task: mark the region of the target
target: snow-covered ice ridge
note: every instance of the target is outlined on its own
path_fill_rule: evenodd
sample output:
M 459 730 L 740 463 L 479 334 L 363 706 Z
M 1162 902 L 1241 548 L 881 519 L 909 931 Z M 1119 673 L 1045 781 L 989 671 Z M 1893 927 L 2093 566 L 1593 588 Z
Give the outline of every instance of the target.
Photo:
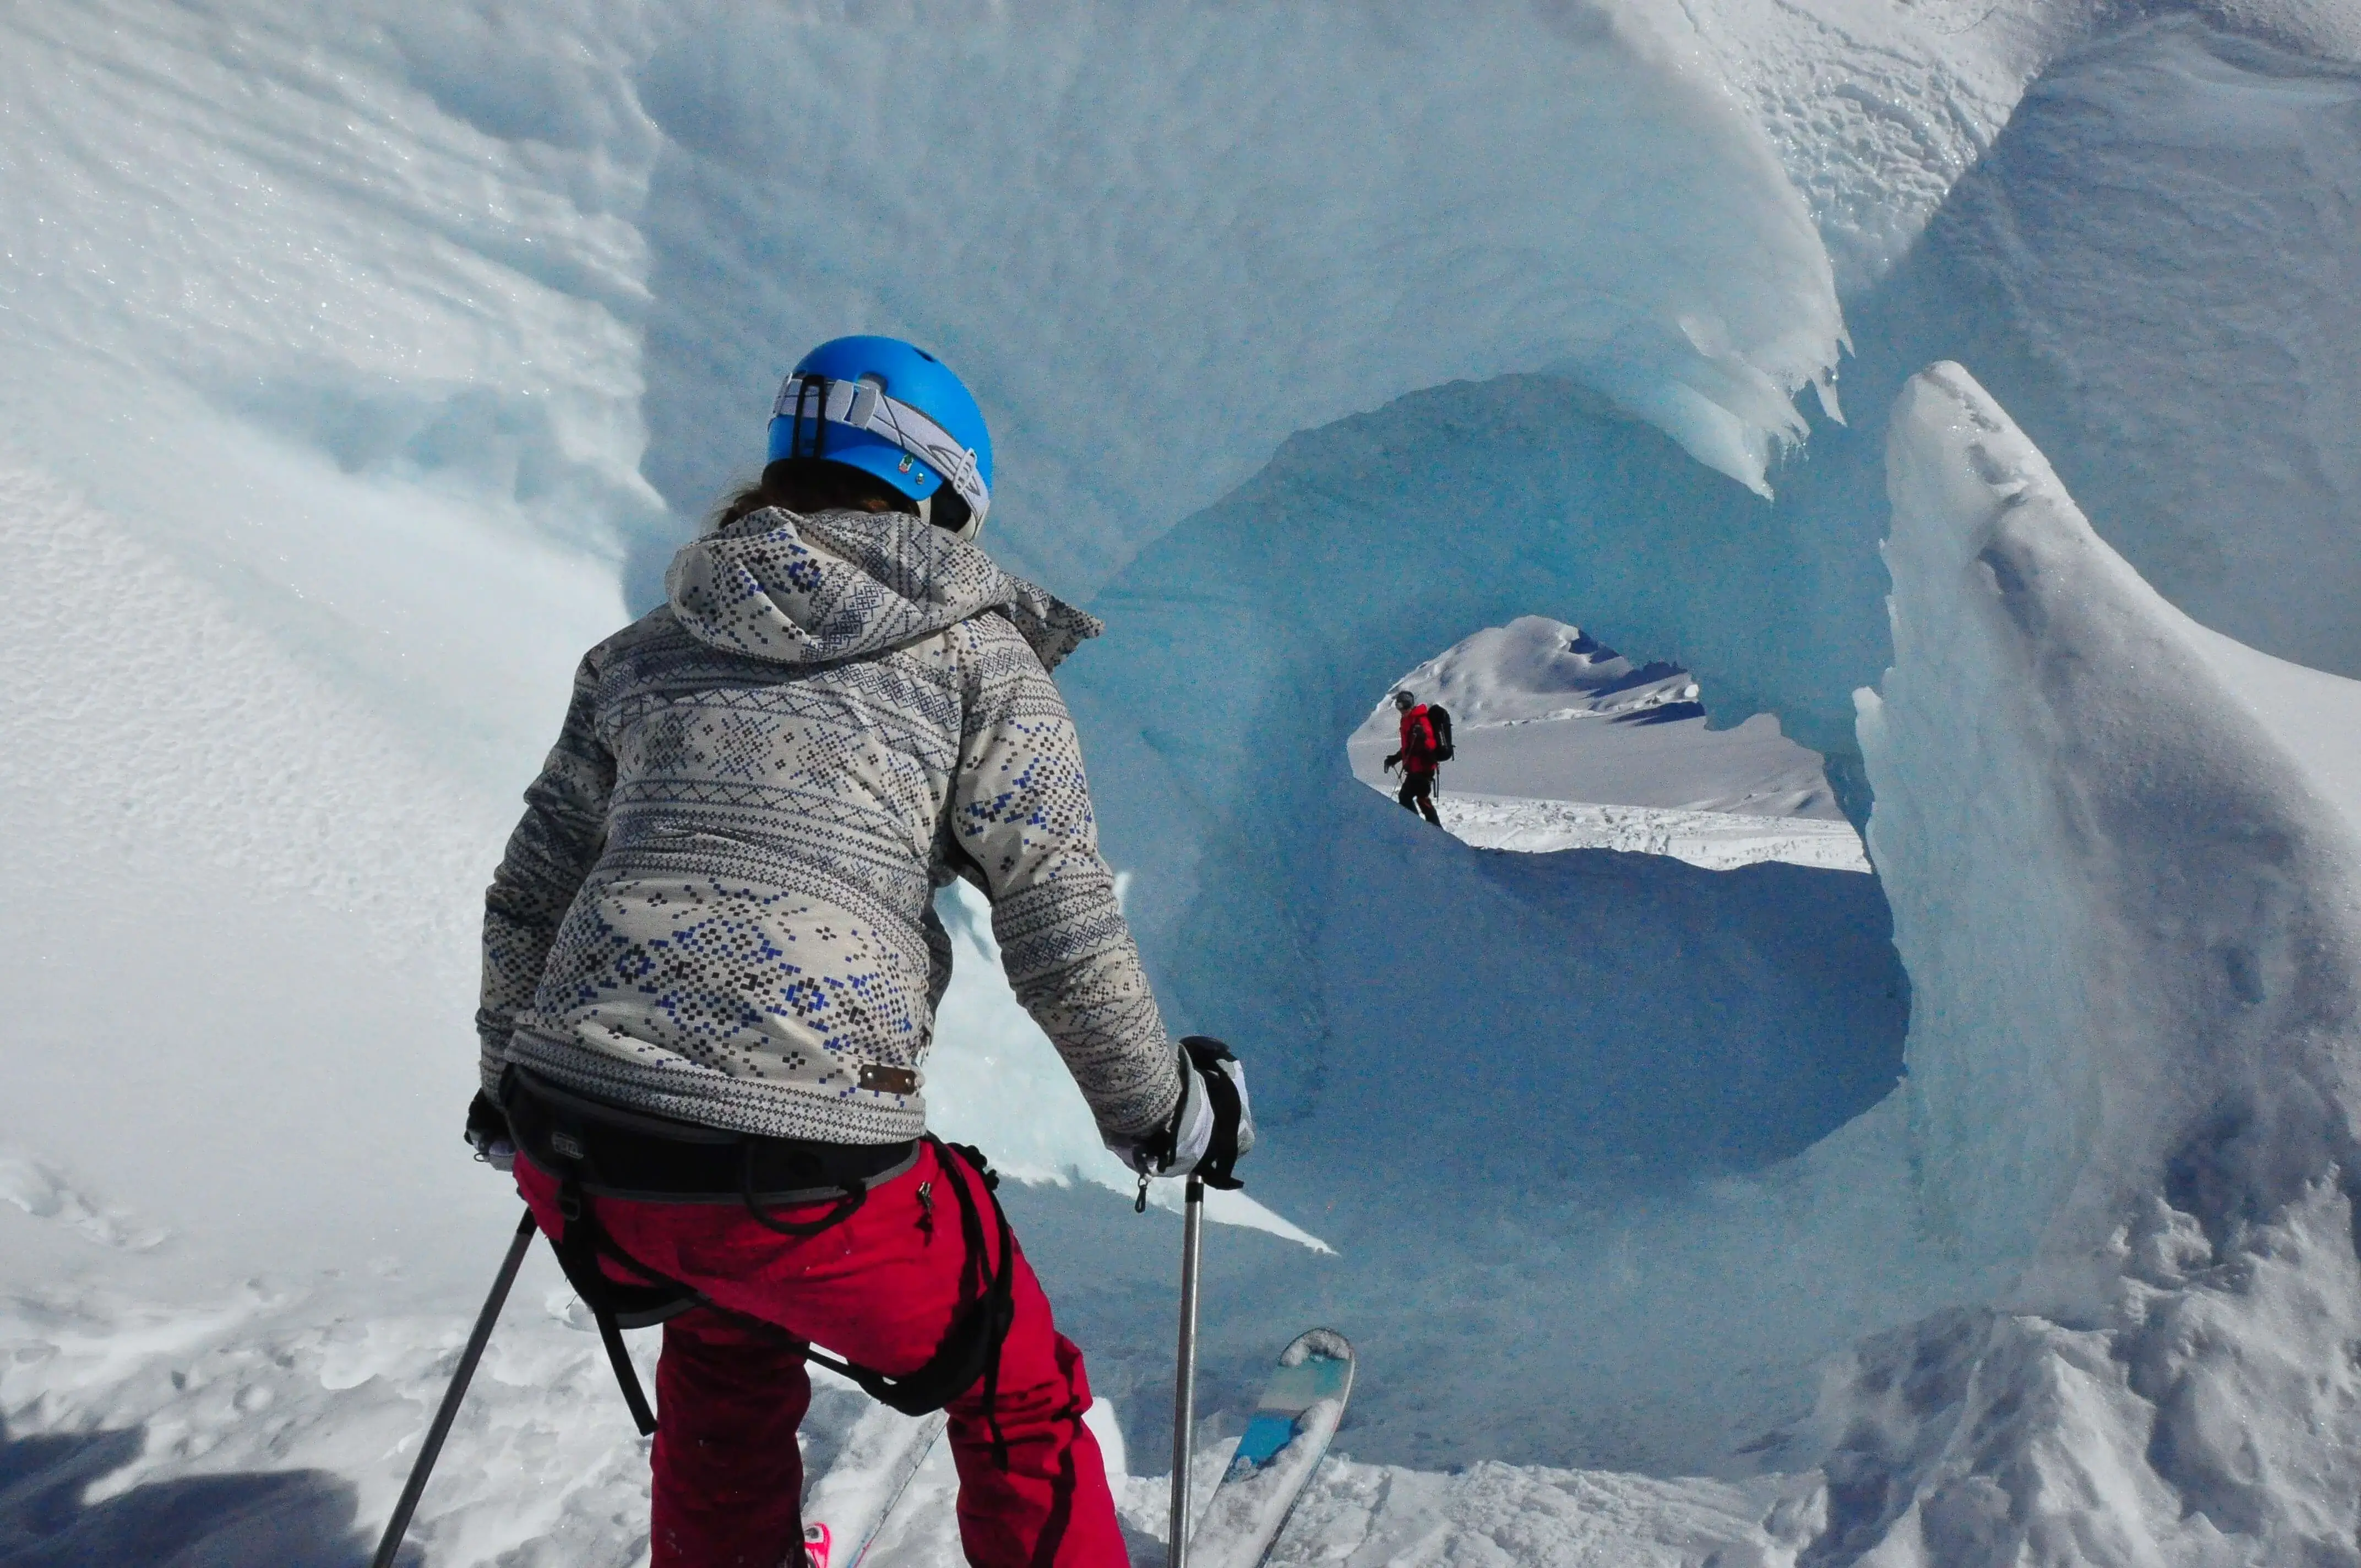
M 1480 629 L 1399 677 L 1355 733 L 1357 740 L 1391 741 L 1399 729 L 1389 690 L 1408 688 L 1422 700 L 1445 704 L 1458 726 L 1468 729 L 1583 718 L 1620 718 L 1700 699 L 1701 690 L 1685 669 L 1659 661 L 1636 663 L 1576 626 L 1537 615 L 1524 615 L 1502 626 Z
M 2361 684 L 2270 659 L 2197 624 L 2165 601 L 2096 536 L 2043 456 L 1962 368 L 1943 364 L 1913 380 L 1895 412 L 1892 453 L 1894 668 L 1879 691 L 1860 693 L 1863 743 L 1880 797 L 1869 835 L 1894 896 L 1897 942 L 1922 981 L 1907 1086 L 1935 1223 L 1969 1249 L 2033 1241 L 2024 1273 L 1987 1309 L 1946 1312 L 1861 1346 L 1822 1398 L 1829 1471 L 1864 1504 L 1836 1535 L 1871 1561 L 2352 1562 L 2361 1517 L 2361 1272 L 2355 1195 L 2361 1088 Z M 2031 852 L 1959 858 L 1955 848 L 2014 834 Z M 1958 766 L 1967 713 L 1985 765 L 1971 781 Z M 1979 1106 L 1998 1090 L 2012 1108 L 2002 1129 Z
M 0 1396 L 11 1551 L 32 1561 L 345 1560 L 379 1516 L 514 1212 L 451 1131 L 469 1074 L 470 907 L 582 647 L 612 627 L 751 446 L 785 357 L 837 330 L 899 330 L 939 346 L 979 383 L 1003 445 L 994 548 L 1108 612 L 1115 630 L 1071 665 L 1107 838 L 1172 1015 L 1248 1048 L 1270 1130 L 1249 1174 L 1264 1212 L 1335 1248 L 1224 1226 L 1211 1251 L 1207 1387 L 1216 1396 L 1315 1310 L 1351 1330 L 1372 1371 L 1292 1556 L 1846 1563 L 2354 1562 L 2353 759 L 2361 320 L 2350 223 L 2361 167 L 2354 10 L 2304 0 L 2128 10 L 2047 1 L 1185 10 L 1068 4 L 976 15 L 687 0 L 458 4 L 94 0 L 0 16 L 0 510 L 15 590 L 0 705 L 12 1014 L 0 1042 Z M 1462 633 L 1541 606 L 1671 658 L 1869 791 L 1879 880 L 1766 864 L 1711 873 L 1652 857 L 1487 856 L 1409 824 L 1336 765 L 1378 684 Z M 642 1473 L 594 1350 L 544 1285 L 524 1291 L 420 1523 L 437 1562 L 631 1562 Z M 1131 1431 L 1156 1431 L 1170 1234 L 1100 1192 L 1078 1110 L 967 944 L 933 1070 L 974 1086 L 957 1131 L 1074 1184 L 1016 1189 L 1038 1260 Z

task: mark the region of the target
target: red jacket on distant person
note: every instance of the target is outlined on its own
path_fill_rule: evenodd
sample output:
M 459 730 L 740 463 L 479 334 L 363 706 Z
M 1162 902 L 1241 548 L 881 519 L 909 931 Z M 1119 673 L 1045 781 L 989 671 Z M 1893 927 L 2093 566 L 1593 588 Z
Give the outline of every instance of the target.
M 1437 770 L 1439 744 L 1427 705 L 1418 704 L 1400 713 L 1400 747 L 1398 754 L 1406 773 L 1432 773 Z

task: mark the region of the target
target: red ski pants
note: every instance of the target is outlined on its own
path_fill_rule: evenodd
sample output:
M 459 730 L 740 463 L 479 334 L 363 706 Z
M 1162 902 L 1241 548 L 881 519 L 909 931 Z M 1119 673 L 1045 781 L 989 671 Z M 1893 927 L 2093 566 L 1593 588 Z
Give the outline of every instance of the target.
M 995 1268 L 999 1244 L 987 1194 L 972 1170 L 922 1143 L 916 1168 L 874 1190 L 851 1217 L 810 1238 L 785 1237 L 758 1223 L 741 1206 L 596 1200 L 598 1219 L 622 1250 L 653 1271 L 698 1288 L 730 1315 L 698 1308 L 666 1321 L 656 1382 L 659 1427 L 653 1451 L 652 1568 L 773 1568 L 800 1558 L 802 1468 L 795 1434 L 810 1399 L 802 1355 L 760 1325 L 772 1324 L 891 1376 L 912 1373 L 932 1355 L 973 1288 L 954 1181 L 965 1182 L 983 1216 L 986 1249 Z M 976 1568 L 1128 1568 L 1099 1448 L 1081 1420 L 1092 1400 L 1080 1350 L 1056 1332 L 1048 1300 L 1020 1250 L 1015 1260 L 1014 1322 L 1003 1351 L 994 1410 L 1006 1443 L 1006 1469 L 996 1464 L 980 1383 L 950 1405 L 948 1430 L 960 1482 L 957 1514 L 966 1558 Z M 520 1190 L 553 1241 L 563 1230 L 555 1180 L 521 1157 L 514 1168 Z M 777 1211 L 781 1218 L 808 1224 L 827 1212 L 827 1204 Z

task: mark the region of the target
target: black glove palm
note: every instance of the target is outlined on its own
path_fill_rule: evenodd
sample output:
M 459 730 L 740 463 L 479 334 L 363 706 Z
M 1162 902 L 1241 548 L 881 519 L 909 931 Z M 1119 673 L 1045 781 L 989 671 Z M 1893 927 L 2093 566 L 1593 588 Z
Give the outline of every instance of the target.
M 1244 1185 L 1232 1172 L 1237 1159 L 1253 1146 L 1254 1133 L 1249 1102 L 1246 1094 L 1242 1064 L 1223 1041 L 1208 1036 L 1184 1036 L 1180 1044 L 1204 1088 L 1213 1123 L 1202 1155 L 1192 1168 L 1210 1188 L 1236 1190 Z

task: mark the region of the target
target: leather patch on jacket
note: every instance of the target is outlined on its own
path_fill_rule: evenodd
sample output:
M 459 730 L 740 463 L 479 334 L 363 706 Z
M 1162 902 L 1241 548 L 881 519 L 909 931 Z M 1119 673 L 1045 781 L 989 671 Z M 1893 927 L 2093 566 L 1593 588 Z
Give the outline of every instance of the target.
M 912 1069 L 886 1067 L 871 1064 L 860 1068 L 857 1086 L 862 1090 L 902 1095 L 917 1093 L 919 1083 L 919 1075 Z

